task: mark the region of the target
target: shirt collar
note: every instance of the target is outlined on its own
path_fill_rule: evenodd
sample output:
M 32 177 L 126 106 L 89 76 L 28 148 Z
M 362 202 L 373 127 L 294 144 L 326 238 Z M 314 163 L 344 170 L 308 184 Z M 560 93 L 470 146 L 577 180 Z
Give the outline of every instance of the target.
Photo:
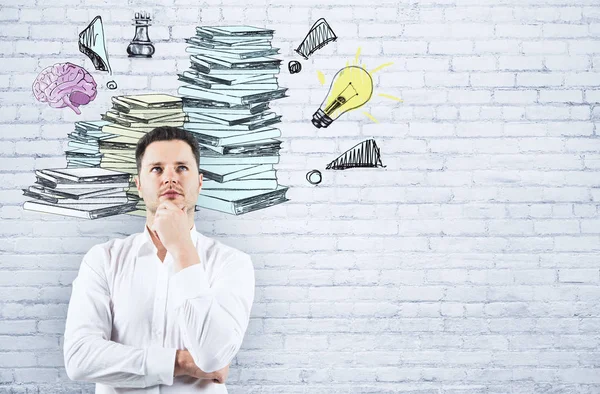
M 144 223 L 144 229 L 143 233 L 139 235 L 139 244 L 137 248 L 136 254 L 139 254 L 140 250 L 143 246 L 148 245 L 148 247 L 153 248 L 156 252 L 156 247 L 153 242 L 147 227 L 146 223 Z M 190 230 L 190 234 L 193 245 L 197 247 L 198 235 L 196 229 L 195 222 Z

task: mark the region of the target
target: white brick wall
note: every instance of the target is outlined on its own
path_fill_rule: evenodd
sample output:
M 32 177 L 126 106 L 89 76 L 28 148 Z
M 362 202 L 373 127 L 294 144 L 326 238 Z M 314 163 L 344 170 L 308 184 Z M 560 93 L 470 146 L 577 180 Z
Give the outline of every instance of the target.
M 245 342 L 232 367 L 228 383 L 230 393 L 296 393 L 600 393 L 600 160 L 598 136 L 600 89 L 600 3 L 596 0 L 535 0 L 329 1 L 149 0 L 132 7 L 119 0 L 55 0 L 51 2 L 0 0 L 0 393 L 93 393 L 93 386 L 70 382 L 62 364 L 62 337 L 70 289 L 84 253 L 94 244 L 142 230 L 143 218 L 120 216 L 89 222 L 23 211 L 21 189 L 34 181 L 33 169 L 65 166 L 64 149 L 74 121 L 96 119 L 109 108 L 110 95 L 156 91 L 174 94 L 178 85 L 175 74 L 189 67 L 184 41 L 199 24 L 253 24 L 276 29 L 274 45 L 282 48 L 283 65 L 279 83 L 290 88 L 290 97 L 271 104 L 284 118 L 280 182 L 291 186 L 288 203 L 239 217 L 199 211 L 196 221 L 198 230 L 252 254 L 256 270 L 256 300 Z M 353 57 L 359 45 L 368 70 L 387 62 L 395 63 L 374 74 L 375 92 L 402 97 L 400 105 L 376 96 L 365 108 L 380 122 L 375 125 L 357 110 L 324 129 L 315 129 L 308 121 L 326 93 L 315 75 L 318 69 L 329 79 Z M 102 89 L 79 117 L 67 109 L 55 110 L 35 101 L 30 90 L 34 77 L 45 67 L 65 60 L 87 67 L 101 86 L 114 78 L 120 87 L 115 93 Z M 98 72 L 77 48 L 77 34 L 96 14 L 103 17 L 113 76 Z M 376 138 L 387 169 L 324 171 L 325 165 L 343 151 L 366 138 Z M 157 49 L 153 59 L 128 59 L 125 50 L 133 34 L 132 15 L 144 9 L 155 17 L 149 34 Z M 314 21 L 325 16 L 339 38 L 304 61 L 293 52 Z M 316 188 L 305 181 L 307 170 L 322 169 L 324 181 Z M 287 60 L 301 60 L 301 74 L 287 74 Z

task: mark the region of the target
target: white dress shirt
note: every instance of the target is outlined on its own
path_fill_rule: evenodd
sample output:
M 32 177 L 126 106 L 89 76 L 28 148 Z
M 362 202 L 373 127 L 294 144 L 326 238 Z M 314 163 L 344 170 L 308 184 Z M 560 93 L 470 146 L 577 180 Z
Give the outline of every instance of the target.
M 174 377 L 176 349 L 187 349 L 200 369 L 206 373 L 221 369 L 230 363 L 240 348 L 248 323 L 254 296 L 254 270 L 251 260 L 247 254 L 197 233 L 195 224 L 189 232 L 200 257 L 200 262 L 175 273 L 173 256 L 168 251 L 163 263 L 145 225 L 144 232 L 93 246 L 84 257 L 77 276 L 72 285 L 72 292 L 67 314 L 64 341 L 64 358 L 67 375 L 73 380 L 97 383 L 95 394 L 132 393 L 227 393 L 226 385 L 186 375 Z

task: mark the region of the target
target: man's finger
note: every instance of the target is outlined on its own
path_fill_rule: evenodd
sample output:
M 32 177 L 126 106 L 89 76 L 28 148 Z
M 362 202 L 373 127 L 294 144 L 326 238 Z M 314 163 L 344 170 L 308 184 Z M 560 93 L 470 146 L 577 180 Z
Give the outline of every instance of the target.
M 174 202 L 170 200 L 165 200 L 160 204 L 162 205 L 171 208 L 176 208 L 177 206 L 178 205 Z
M 182 203 L 176 203 L 172 201 L 166 200 L 160 204 L 158 209 L 176 210 L 180 210 L 182 211 L 186 208 L 185 203 L 181 202 Z

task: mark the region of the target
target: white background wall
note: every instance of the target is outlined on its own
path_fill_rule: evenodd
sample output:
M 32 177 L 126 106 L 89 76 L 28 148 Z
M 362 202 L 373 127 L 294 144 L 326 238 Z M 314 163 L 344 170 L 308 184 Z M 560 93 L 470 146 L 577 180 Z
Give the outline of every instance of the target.
M 238 217 L 212 212 L 197 212 L 197 229 L 251 254 L 256 268 L 256 298 L 248 333 L 229 375 L 228 387 L 231 393 L 396 393 L 600 393 L 600 296 L 599 281 L 600 219 L 600 159 L 597 129 L 600 116 L 600 9 L 598 0 L 526 0 L 334 1 L 222 1 L 169 0 L 138 2 L 77 0 L 27 1 L 1 0 L 0 15 L 0 393 L 93 393 L 93 386 L 70 382 L 63 367 L 62 336 L 71 286 L 85 252 L 94 244 L 143 230 L 143 219 L 124 215 L 91 222 L 23 211 L 21 189 L 35 182 L 34 169 L 65 166 L 64 150 L 75 120 L 95 120 L 110 107 L 111 95 L 155 92 L 176 93 L 176 73 L 189 67 L 184 41 L 200 24 L 248 24 L 276 29 L 274 46 L 280 46 L 283 63 L 280 85 L 289 87 L 289 97 L 272 104 L 284 117 L 282 158 L 278 174 L 280 183 L 291 186 L 286 204 Z M 341 118 L 328 128 L 318 130 L 309 123 L 336 71 L 352 60 L 359 46 L 368 70 L 387 62 L 395 63 L 375 74 L 375 98 L 365 107 L 380 123 L 373 123 L 359 111 Z M 98 96 L 78 117 L 69 109 L 56 110 L 34 100 L 30 85 L 43 68 L 65 60 L 87 67 L 101 87 Z M 77 35 L 97 14 L 103 17 L 113 75 L 94 70 L 90 61 L 77 49 Z M 381 148 L 385 169 L 325 171 L 325 165 L 354 144 L 374 137 Z M 149 33 L 157 49 L 153 59 L 127 59 L 126 48 L 135 33 L 131 21 L 135 11 L 151 11 L 154 20 Z M 315 20 L 325 17 L 339 38 L 304 61 L 293 52 Z M 305 182 L 305 173 L 320 168 L 325 180 L 317 188 Z M 289 75 L 287 61 L 301 60 L 302 73 Z M 405 100 L 399 104 L 376 94 L 389 93 Z M 104 86 L 111 79 L 118 81 L 118 91 L 108 91 Z M 327 76 L 326 87 L 318 84 L 317 69 Z

